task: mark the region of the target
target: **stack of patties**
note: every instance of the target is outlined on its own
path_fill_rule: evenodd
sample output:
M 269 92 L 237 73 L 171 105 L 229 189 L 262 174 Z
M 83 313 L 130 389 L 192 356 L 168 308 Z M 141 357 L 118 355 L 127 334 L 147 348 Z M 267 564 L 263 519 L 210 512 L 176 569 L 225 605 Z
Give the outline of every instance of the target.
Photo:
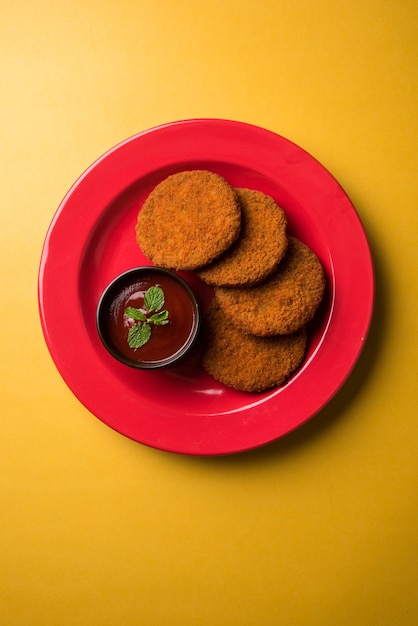
M 145 254 L 156 264 L 178 270 L 194 270 L 201 279 L 214 288 L 214 297 L 205 315 L 202 365 L 207 372 L 220 382 L 241 391 L 258 392 L 283 384 L 300 365 L 305 355 L 307 340 L 306 326 L 312 319 L 323 297 L 325 286 L 325 277 L 320 261 L 310 249 L 296 238 L 288 236 L 286 214 L 271 197 L 259 191 L 231 187 L 221 176 L 205 170 L 192 170 L 170 176 L 159 184 L 146 200 L 139 214 L 136 231 L 137 241 Z
M 315 254 L 297 238 L 287 236 L 286 219 L 283 211 L 272 198 L 260 192 L 246 189 L 236 189 L 242 209 L 242 223 L 240 236 L 228 251 L 213 263 L 197 272 L 201 279 L 214 287 L 215 296 L 210 305 L 205 318 L 206 333 L 202 359 L 203 368 L 217 380 L 240 391 L 255 392 L 281 385 L 298 369 L 305 355 L 307 340 L 306 326 L 312 319 L 323 297 L 325 286 L 325 278 L 322 266 Z

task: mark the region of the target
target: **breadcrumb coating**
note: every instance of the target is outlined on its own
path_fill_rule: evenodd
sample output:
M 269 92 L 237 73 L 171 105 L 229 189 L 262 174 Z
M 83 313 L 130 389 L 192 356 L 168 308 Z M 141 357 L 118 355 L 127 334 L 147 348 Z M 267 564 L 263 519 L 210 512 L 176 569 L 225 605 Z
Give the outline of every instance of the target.
M 194 270 L 212 261 L 232 245 L 239 235 L 241 223 L 241 210 L 235 191 L 223 177 L 212 172 L 204 170 L 190 170 L 171 175 L 158 184 L 146 199 L 139 213 L 136 228 L 136 240 L 144 254 L 157 265 L 176 270 Z
M 288 249 L 284 258 L 279 264 L 277 270 L 264 281 L 257 286 L 246 288 L 215 287 L 215 295 L 220 305 L 226 314 L 245 332 L 261 336 L 269 336 L 277 334 L 291 334 L 309 322 L 313 317 L 323 297 L 325 288 L 325 275 L 321 264 L 314 252 L 294 237 L 289 237 Z
M 307 343 L 307 337 L 305 328 L 300 329 L 295 333 L 290 335 L 267 337 L 261 337 L 243 333 L 222 310 L 217 301 L 213 299 L 208 309 L 205 319 L 205 341 L 202 357 L 202 364 L 205 370 L 218 381 L 237 390 L 248 392 L 260 392 L 283 384 L 300 365 L 304 357 Z
M 240 236 L 234 244 L 220 257 L 211 264 L 197 272 L 200 278 L 208 284 L 218 286 L 244 286 L 256 284 L 266 278 L 275 268 L 284 255 L 287 247 L 287 220 L 284 212 L 271 197 L 259 191 L 242 188 L 236 188 L 236 192 L 240 202 L 242 215 Z

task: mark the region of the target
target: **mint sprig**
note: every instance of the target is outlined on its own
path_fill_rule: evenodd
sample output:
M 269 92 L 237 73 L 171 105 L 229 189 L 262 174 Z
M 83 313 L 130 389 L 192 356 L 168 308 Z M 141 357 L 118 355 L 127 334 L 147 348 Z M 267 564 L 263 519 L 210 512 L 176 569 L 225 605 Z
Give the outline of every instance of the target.
M 150 339 L 152 332 L 151 325 L 165 325 L 169 323 L 168 315 L 168 310 L 162 310 L 165 300 L 164 292 L 159 286 L 152 286 L 144 293 L 144 307 L 145 311 L 134 307 L 127 307 L 124 312 L 127 318 L 135 320 L 136 323 L 129 329 L 127 341 L 129 346 L 134 349 L 139 348 L 146 344 Z

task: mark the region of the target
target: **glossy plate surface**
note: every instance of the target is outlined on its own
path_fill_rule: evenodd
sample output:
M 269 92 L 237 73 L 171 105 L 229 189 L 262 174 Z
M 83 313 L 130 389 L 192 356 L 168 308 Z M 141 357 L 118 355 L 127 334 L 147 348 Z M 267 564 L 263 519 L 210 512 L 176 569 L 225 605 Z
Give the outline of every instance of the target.
M 230 454 L 266 444 L 290 432 L 312 417 L 331 399 L 349 375 L 363 347 L 372 315 L 374 292 L 373 266 L 367 239 L 357 213 L 344 191 L 328 171 L 304 150 L 279 135 L 255 126 L 227 120 L 197 119 L 163 125 L 141 133 L 114 147 L 90 167 L 72 187 L 57 210 L 46 237 L 39 270 L 39 308 L 44 335 L 53 360 L 70 389 L 91 412 L 113 429 L 138 442 L 167 451 L 198 455 Z M 257 189 L 272 196 L 287 213 L 290 232 L 313 249 L 325 268 L 328 283 L 326 297 L 311 329 L 308 354 L 301 368 L 283 387 L 259 394 L 248 394 L 229 389 L 205 374 L 194 359 L 176 369 L 151 372 L 134 370 L 117 362 L 102 346 L 95 327 L 96 307 L 104 288 L 115 276 L 132 267 L 150 264 L 135 243 L 135 223 L 142 202 L 155 185 L 168 175 L 184 169 L 210 169 L 225 177 L 233 186 Z M 209 293 L 192 274 L 182 273 L 203 301 Z

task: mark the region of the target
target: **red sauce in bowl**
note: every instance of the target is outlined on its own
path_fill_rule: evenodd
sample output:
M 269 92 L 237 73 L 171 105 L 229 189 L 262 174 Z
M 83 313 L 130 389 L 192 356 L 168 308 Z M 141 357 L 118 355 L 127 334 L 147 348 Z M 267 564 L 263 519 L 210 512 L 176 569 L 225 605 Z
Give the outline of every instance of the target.
M 97 308 L 97 328 L 103 344 L 110 353 L 120 361 L 133 367 L 148 369 L 163 367 L 177 362 L 189 352 L 197 337 L 200 325 L 199 309 L 195 296 L 188 284 L 178 275 L 168 270 L 152 266 L 132 269 L 120 275 L 105 289 Z M 163 290 L 165 299 L 163 308 L 168 311 L 168 324 L 159 326 L 152 325 L 151 335 L 146 344 L 138 348 L 131 348 L 128 343 L 128 334 L 130 327 L 136 322 L 125 315 L 125 308 L 132 307 L 144 310 L 144 294 L 152 286 L 158 286 Z

